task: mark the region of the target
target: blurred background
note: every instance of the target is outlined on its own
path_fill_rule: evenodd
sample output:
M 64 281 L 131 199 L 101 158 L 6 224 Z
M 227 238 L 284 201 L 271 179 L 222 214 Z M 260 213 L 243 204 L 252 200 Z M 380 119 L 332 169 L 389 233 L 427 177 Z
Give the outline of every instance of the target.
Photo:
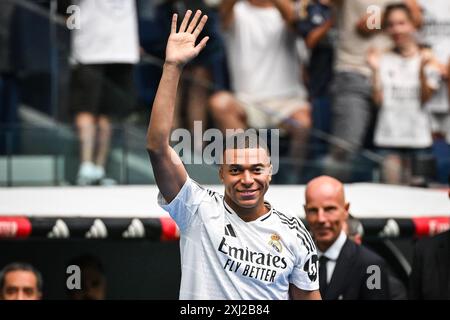
M 177 12 L 182 17 L 187 9 L 202 9 L 210 18 L 203 33 L 211 38 L 205 51 L 184 69 L 174 128 L 183 128 L 193 133 L 195 121 L 201 121 L 201 128 L 242 128 L 280 128 L 280 169 L 273 182 L 277 186 L 301 186 L 320 174 L 332 175 L 347 183 L 365 183 L 402 186 L 407 204 L 410 188 L 421 188 L 444 196 L 437 208 L 444 208 L 450 172 L 450 109 L 448 105 L 448 68 L 450 40 L 450 20 L 435 13 L 446 12 L 445 0 L 416 1 L 422 15 L 414 36 L 419 46 L 435 51 L 437 75 L 433 75 L 435 92 L 445 91 L 436 109 L 423 107 L 428 115 L 437 114 L 436 121 L 425 126 L 427 142 L 419 146 L 380 143 L 376 138 L 380 110 L 372 99 L 372 85 L 366 54 L 373 45 L 369 35 L 346 39 L 345 26 L 330 1 L 295 0 L 291 18 L 283 17 L 288 26 L 285 34 L 270 34 L 269 23 L 260 27 L 268 35 L 266 40 L 244 43 L 251 35 L 230 24 L 223 13 L 221 0 L 77 0 L 0 0 L 0 204 L 0 217 L 23 216 L 30 218 L 33 229 L 51 231 L 58 218 L 56 214 L 46 221 L 45 202 L 52 201 L 51 196 L 41 198 L 45 208 L 36 213 L 7 208 L 6 202 L 29 201 L 30 197 L 21 198 L 9 193 L 18 190 L 51 190 L 75 187 L 78 203 L 94 188 L 148 187 L 156 184 L 145 147 L 148 121 L 162 69 L 172 13 Z M 0 268 L 12 261 L 25 261 L 34 265 L 44 275 L 44 298 L 65 299 L 66 264 L 75 257 L 88 253 L 100 259 L 107 282 L 107 299 L 177 299 L 180 278 L 179 249 L 177 240 L 161 241 L 167 231 L 157 212 L 148 218 L 156 219 L 143 239 L 123 239 L 119 236 L 101 240 L 70 235 L 69 239 L 49 239 L 48 232 L 30 233 L 22 238 L 16 234 L 8 236 L 11 225 L 0 219 Z M 386 258 L 406 286 L 414 241 L 418 234 L 412 222 L 389 240 L 376 235 L 385 227 L 388 217 L 383 216 L 371 230 L 370 222 L 378 219 L 369 212 L 354 213 L 370 231 L 366 243 Z M 186 165 L 190 176 L 202 184 L 215 185 L 220 183 L 215 165 Z M 421 140 L 425 128 L 413 120 L 406 131 Z M 206 143 L 198 136 L 193 137 L 191 155 L 200 155 Z M 450 211 L 430 209 L 422 214 L 426 217 L 448 216 Z M 264 91 L 271 82 L 277 81 L 277 89 L 265 96 L 253 93 Z M 368 106 L 362 114 L 352 108 L 361 100 Z M 99 213 L 108 215 L 99 205 L 89 213 L 92 219 Z M 228 118 L 234 105 L 246 112 Z M 77 218 L 76 211 L 64 215 L 66 208 L 61 207 L 61 217 Z M 438 220 L 440 232 L 448 228 L 448 220 Z M 413 219 L 413 214 L 405 212 L 393 219 Z M 132 219 L 137 210 L 118 214 Z M 146 201 L 157 202 L 152 188 Z M 295 116 L 285 110 L 287 104 L 296 110 Z M 115 229 L 126 229 L 131 221 L 127 221 Z M 420 236 L 436 233 L 428 227 Z M 379 30 L 377 36 L 389 37 L 386 31 Z M 290 41 L 286 49 L 276 43 Z M 243 19 L 253 21 L 242 9 Z M 85 230 L 75 223 L 74 230 Z

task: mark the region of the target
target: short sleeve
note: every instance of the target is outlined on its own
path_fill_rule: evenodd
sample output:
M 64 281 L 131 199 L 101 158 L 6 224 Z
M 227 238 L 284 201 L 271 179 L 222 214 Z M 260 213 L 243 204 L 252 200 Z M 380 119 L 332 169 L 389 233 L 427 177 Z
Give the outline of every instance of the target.
M 315 248 L 311 251 L 306 249 L 304 246 L 301 251 L 303 258 L 299 259 L 298 264 L 294 266 L 293 272 L 291 274 L 289 282 L 296 286 L 297 288 L 302 290 L 309 291 L 319 290 L 318 267 L 318 256 Z
M 198 208 L 207 192 L 195 181 L 188 177 L 185 183 L 179 192 L 175 199 L 174 199 L 169 203 L 167 203 L 161 193 L 158 194 L 158 203 L 164 210 L 168 212 L 171 217 L 175 221 L 179 228 L 180 232 L 184 232 L 190 225 L 195 215 L 197 214 Z
M 299 242 L 297 246 L 298 249 L 296 265 L 294 265 L 289 282 L 296 286 L 299 289 L 307 291 L 319 290 L 319 258 L 317 255 L 317 250 L 313 240 L 301 221 L 299 223 L 304 232 L 301 232 L 301 243 L 299 238 L 297 239 Z

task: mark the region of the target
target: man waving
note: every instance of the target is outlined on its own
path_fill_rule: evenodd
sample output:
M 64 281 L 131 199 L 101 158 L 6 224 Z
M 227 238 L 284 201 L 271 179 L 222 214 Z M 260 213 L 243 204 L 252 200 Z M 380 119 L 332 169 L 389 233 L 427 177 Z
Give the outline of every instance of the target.
M 161 80 L 154 103 L 147 138 L 147 146 L 160 194 L 158 200 L 160 205 L 167 210 L 180 229 L 181 239 L 180 243 L 182 270 L 180 299 L 320 299 L 316 248 L 309 234 L 300 220 L 286 215 L 274 209 L 264 198 L 271 180 L 272 168 L 268 147 L 260 140 L 255 140 L 244 134 L 237 134 L 227 138 L 218 175 L 225 186 L 225 197 L 203 188 L 189 177 L 179 157 L 170 146 L 169 142 L 178 84 L 183 66 L 205 47 L 209 37 L 203 38 L 196 46 L 196 42 L 208 18 L 197 11 L 191 21 L 192 12 L 188 10 L 177 32 L 177 15 L 173 16 L 172 27 L 166 50 L 166 59 Z

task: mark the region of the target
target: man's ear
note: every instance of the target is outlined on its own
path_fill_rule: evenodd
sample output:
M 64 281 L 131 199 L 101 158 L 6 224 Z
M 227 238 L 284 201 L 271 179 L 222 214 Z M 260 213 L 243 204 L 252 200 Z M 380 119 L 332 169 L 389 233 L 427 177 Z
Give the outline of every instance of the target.
M 344 207 L 346 212 L 346 219 L 348 219 L 349 215 L 349 213 L 350 203 L 348 203 L 350 202 L 346 203 Z
M 273 171 L 273 167 L 271 163 L 269 170 L 269 182 L 271 182 L 272 178 Z
M 363 240 L 362 241 L 362 236 L 360 234 L 356 234 L 358 235 L 355 235 L 353 240 L 356 244 L 361 245 Z

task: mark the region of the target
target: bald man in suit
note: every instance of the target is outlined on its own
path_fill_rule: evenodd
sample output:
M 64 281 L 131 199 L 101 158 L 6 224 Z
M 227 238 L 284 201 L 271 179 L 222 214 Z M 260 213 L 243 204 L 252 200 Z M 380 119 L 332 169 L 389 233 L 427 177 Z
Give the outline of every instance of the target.
M 364 247 L 356 244 L 348 238 L 343 228 L 344 224 L 348 217 L 350 204 L 346 202 L 344 188 L 341 182 L 331 177 L 321 176 L 310 181 L 306 187 L 304 207 L 307 221 L 318 249 L 320 290 L 322 299 L 331 300 L 343 299 L 348 300 L 367 300 L 390 299 L 388 280 L 388 274 L 385 261 L 375 253 Z

